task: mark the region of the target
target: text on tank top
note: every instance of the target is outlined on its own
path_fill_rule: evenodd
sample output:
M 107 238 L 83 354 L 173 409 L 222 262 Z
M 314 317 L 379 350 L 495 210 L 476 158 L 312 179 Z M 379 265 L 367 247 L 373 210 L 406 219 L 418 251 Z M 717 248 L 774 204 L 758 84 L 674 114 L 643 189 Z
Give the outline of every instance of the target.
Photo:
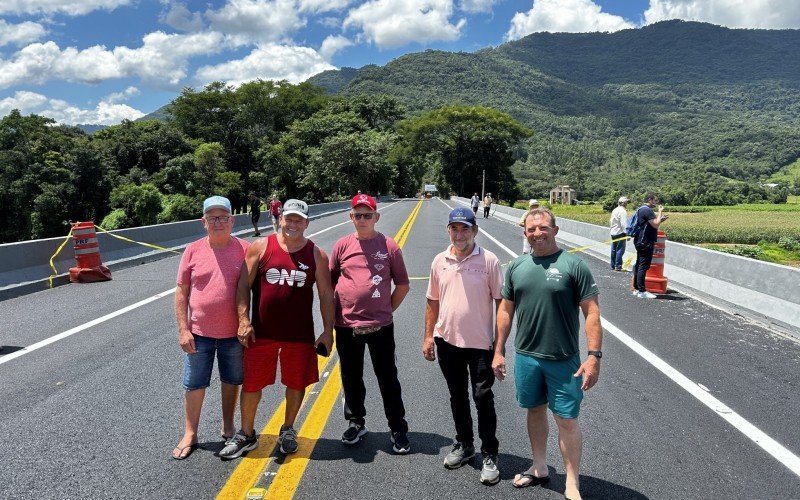
M 313 315 L 313 286 L 315 282 L 316 267 L 313 242 L 309 240 L 304 247 L 293 253 L 286 252 L 277 241 L 277 236 L 273 234 L 267 238 L 267 244 L 259 263 L 258 276 L 253 285 L 253 299 L 254 309 L 252 322 L 256 337 L 280 341 L 299 342 L 313 342 L 315 338 Z

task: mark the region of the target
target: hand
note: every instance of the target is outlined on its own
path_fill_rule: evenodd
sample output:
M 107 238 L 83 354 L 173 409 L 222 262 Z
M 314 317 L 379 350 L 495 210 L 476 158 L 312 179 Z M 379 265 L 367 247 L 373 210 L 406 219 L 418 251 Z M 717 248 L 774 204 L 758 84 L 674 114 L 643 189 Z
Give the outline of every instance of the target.
M 255 341 L 255 335 L 254 330 L 249 320 L 240 319 L 239 323 L 239 327 L 237 332 L 237 336 L 239 341 L 245 348 L 249 347 L 250 343 Z
M 664 206 L 662 205 L 658 205 L 658 212 L 662 212 L 664 210 Z
M 332 351 L 333 343 L 334 341 L 332 331 L 324 332 L 317 338 L 314 344 L 315 348 L 318 344 L 323 343 L 325 346 L 329 355 Z
M 422 351 L 423 356 L 426 360 L 431 361 L 436 361 L 434 342 L 433 337 L 430 338 L 424 338 L 423 342 Z
M 496 352 L 492 364 L 492 368 L 496 378 L 501 381 L 505 379 L 506 375 L 506 362 L 505 357 L 501 354 Z
M 581 364 L 578 370 L 574 375 L 575 378 L 583 375 L 584 379 L 581 388 L 582 390 L 587 391 L 593 387 L 598 382 L 600 369 L 600 360 L 594 356 L 588 356 L 586 360 Z
M 179 331 L 179 342 L 181 349 L 185 352 L 189 354 L 193 354 L 197 352 L 193 336 L 190 330 L 186 329 Z
M 668 219 L 668 215 L 662 215 L 661 218 L 661 222 L 666 221 L 664 220 Z

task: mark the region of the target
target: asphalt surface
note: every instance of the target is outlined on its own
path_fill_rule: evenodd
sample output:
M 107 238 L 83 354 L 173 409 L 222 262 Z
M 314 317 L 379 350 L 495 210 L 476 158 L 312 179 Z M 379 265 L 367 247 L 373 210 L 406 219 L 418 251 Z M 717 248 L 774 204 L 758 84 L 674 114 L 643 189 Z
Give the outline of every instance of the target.
M 216 371 L 207 394 L 200 427 L 200 448 L 187 461 L 171 461 L 170 452 L 182 434 L 181 352 L 179 348 L 171 294 L 4 363 L 9 354 L 173 288 L 179 257 L 170 258 L 115 272 L 111 282 L 66 286 L 4 301 L 0 310 L 0 372 L 1 498 L 214 498 L 242 460 L 223 462 L 214 455 L 221 447 L 218 377 Z M 651 302 L 632 297 L 628 290 L 629 274 L 612 272 L 606 261 L 584 256 L 599 285 L 602 317 L 726 405 L 726 409 L 710 409 L 609 332 L 605 333 L 600 381 L 585 397 L 580 418 L 584 436 L 581 487 L 584 498 L 738 498 L 747 499 L 800 498 L 800 477 L 721 417 L 732 410 L 795 455 L 800 454 L 800 435 L 797 424 L 800 407 L 800 343 L 675 292 Z M 563 498 L 564 473 L 552 420 L 548 453 L 551 481 L 547 486 L 516 490 L 510 480 L 531 464 L 524 412 L 516 404 L 513 377 L 494 386 L 499 428 L 501 483 L 490 488 L 479 483 L 480 456 L 456 471 L 445 470 L 441 462 L 451 446 L 454 432 L 446 387 L 437 364 L 425 361 L 420 352 L 427 281 L 419 278 L 395 316 L 397 360 L 410 429 L 411 455 L 393 454 L 375 378 L 365 360 L 369 433 L 356 447 L 344 447 L 339 439 L 346 426 L 340 404 L 334 405 L 297 486 L 296 498 L 507 498 Z M 410 277 L 427 277 L 433 256 L 447 246 L 445 202 L 435 199 L 424 202 L 403 250 Z M 479 218 L 480 227 L 514 252 L 522 251 L 519 228 L 500 220 Z M 384 203 L 378 230 L 394 236 L 417 202 Z M 256 422 L 257 429 L 263 427 L 284 397 L 282 386 L 265 389 Z M 326 251 L 353 228 L 347 223 L 312 237 Z M 257 484 L 267 488 L 285 460 L 275 452 Z M 344 213 L 310 222 L 309 235 L 346 220 Z M 477 242 L 507 263 L 511 255 L 482 234 Z M 316 386 L 301 414 L 299 425 L 315 404 Z M 513 338 L 509 340 L 510 375 L 513 371 Z

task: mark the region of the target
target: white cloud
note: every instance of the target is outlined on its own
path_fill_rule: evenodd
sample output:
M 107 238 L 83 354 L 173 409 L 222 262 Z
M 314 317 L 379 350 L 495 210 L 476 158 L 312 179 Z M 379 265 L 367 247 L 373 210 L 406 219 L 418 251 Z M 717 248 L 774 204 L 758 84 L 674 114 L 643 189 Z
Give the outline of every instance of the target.
M 35 43 L 21 49 L 9 60 L 0 60 L 0 89 L 24 83 L 43 83 L 49 80 L 58 79 L 74 82 L 97 83 L 110 79 L 128 77 L 137 77 L 146 82 L 159 86 L 177 85 L 187 75 L 188 58 L 218 52 L 223 46 L 222 34 L 210 32 L 182 35 L 154 32 L 145 36 L 141 48 L 117 47 L 110 51 L 101 45 L 81 50 L 71 46 L 61 50 L 55 42 Z
M 118 103 L 127 100 L 132 97 L 140 94 L 139 89 L 133 86 L 130 86 L 121 92 L 113 93 L 107 96 L 102 100 L 108 103 Z
M 134 0 L 2 0 L 0 3 L 0 14 L 24 15 L 45 14 L 54 14 L 59 13 L 74 16 L 84 15 L 95 10 L 103 9 L 111 11 L 121 6 L 125 6 L 131 4 Z
M 199 68 L 196 74 L 196 79 L 204 84 L 214 81 L 223 81 L 229 84 L 236 85 L 257 79 L 270 80 L 287 80 L 293 83 L 299 83 L 320 72 L 336 68 L 325 61 L 322 56 L 311 48 L 305 47 L 274 44 L 266 44 L 254 50 L 245 58 L 211 66 L 206 66 Z
M 517 12 L 512 19 L 511 27 L 504 37 L 508 40 L 517 39 L 535 32 L 593 32 L 618 31 L 624 29 L 635 28 L 634 24 L 619 16 L 606 13 L 601 11 L 601 7 L 591 0 L 534 0 L 532 7 L 527 13 Z
M 707 22 L 732 28 L 794 29 L 800 27 L 800 6 L 796 0 L 650 0 L 650 7 L 644 12 L 645 23 L 649 24 L 663 20 L 678 19 Z
M 72 125 L 79 124 L 94 124 L 111 125 L 119 123 L 124 119 L 134 120 L 143 116 L 142 112 L 127 105 L 114 103 L 106 100 L 101 101 L 94 109 L 82 109 L 63 100 L 49 98 L 41 94 L 28 91 L 17 91 L 14 95 L 0 100 L 0 116 L 5 116 L 13 109 L 19 109 L 22 114 L 36 114 L 54 119 L 59 123 Z
M 17 24 L 8 23 L 4 20 L 0 18 L 0 47 L 10 44 L 23 45 L 38 40 L 44 36 L 47 31 L 41 24 L 28 21 Z
M 269 42 L 288 41 L 288 35 L 305 26 L 305 20 L 300 17 L 298 7 L 294 0 L 230 0 L 225 6 L 218 10 L 206 10 L 206 17 L 211 23 L 212 29 L 223 33 L 234 43 L 238 45 L 249 45 L 255 42 Z
M 203 24 L 202 15 L 198 12 L 191 12 L 184 3 L 176 1 L 167 2 L 168 10 L 159 16 L 159 21 L 180 31 L 191 32 L 199 31 L 203 29 Z
M 307 11 L 320 13 L 321 12 L 326 12 L 340 10 L 348 6 L 351 2 L 351 0 L 299 0 L 299 7 L 301 11 Z
M 322 58 L 329 61 L 334 54 L 347 47 L 354 45 L 354 43 L 346 37 L 337 35 L 337 36 L 332 35 L 325 38 L 321 45 L 319 52 Z
M 466 19 L 460 19 L 456 24 L 452 24 L 449 19 L 453 12 L 453 0 L 370 0 L 349 12 L 343 24 L 344 28 L 359 28 L 363 31 L 360 37 L 382 48 L 397 48 L 413 42 L 424 44 L 436 41 L 452 41 L 460 38 L 462 29 L 466 24 Z
M 461 0 L 459 6 L 462 11 L 472 13 L 487 13 L 492 11 L 492 7 L 499 0 Z

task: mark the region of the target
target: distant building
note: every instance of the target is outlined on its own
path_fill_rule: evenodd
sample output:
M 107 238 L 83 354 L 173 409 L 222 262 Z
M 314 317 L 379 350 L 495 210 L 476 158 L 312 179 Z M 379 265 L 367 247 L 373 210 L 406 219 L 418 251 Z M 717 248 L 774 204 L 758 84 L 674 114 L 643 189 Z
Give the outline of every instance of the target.
M 570 205 L 577 201 L 577 195 L 576 190 L 570 188 L 569 185 L 560 185 L 550 190 L 550 204 L 566 204 Z
M 429 184 L 425 184 L 424 187 L 423 194 L 426 198 L 430 198 L 438 194 L 438 190 L 436 186 L 436 185 Z

